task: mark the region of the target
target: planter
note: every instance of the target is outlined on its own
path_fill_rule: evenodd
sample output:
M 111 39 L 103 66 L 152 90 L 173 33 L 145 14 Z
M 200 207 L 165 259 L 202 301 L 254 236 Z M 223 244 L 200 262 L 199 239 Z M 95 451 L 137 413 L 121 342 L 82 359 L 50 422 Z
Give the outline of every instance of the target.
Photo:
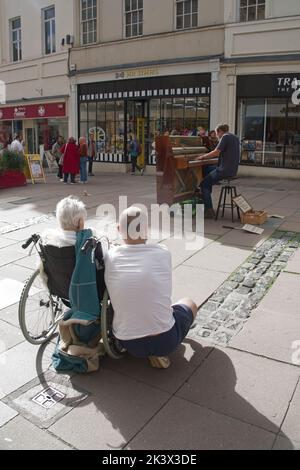
M 0 189 L 24 186 L 27 184 L 26 178 L 23 172 L 16 170 L 7 170 L 1 173 L 0 174 Z

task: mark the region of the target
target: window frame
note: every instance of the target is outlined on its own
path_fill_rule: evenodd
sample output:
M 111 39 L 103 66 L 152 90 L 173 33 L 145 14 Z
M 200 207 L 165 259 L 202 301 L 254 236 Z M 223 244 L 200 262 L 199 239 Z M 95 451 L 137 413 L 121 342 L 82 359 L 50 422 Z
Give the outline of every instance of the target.
M 132 1 L 134 0 L 123 0 L 123 18 L 124 28 L 123 35 L 124 39 L 132 39 L 136 38 L 141 37 L 144 35 L 144 0 L 140 0 L 136 0 L 137 4 L 137 8 L 133 10 L 132 7 Z M 137 22 L 132 22 L 133 13 L 137 13 Z M 137 27 L 137 34 L 132 34 L 133 26 L 134 25 L 138 26 Z M 127 36 L 127 26 L 130 25 L 131 30 L 131 34 Z M 127 1 L 130 1 L 130 10 L 126 10 L 126 5 Z M 130 14 L 131 16 L 131 23 L 127 23 L 127 15 Z M 142 3 L 142 8 L 139 8 L 139 2 L 141 1 Z M 139 16 L 141 12 L 142 18 L 141 22 L 140 20 L 139 22 Z M 140 30 L 140 25 L 141 27 L 141 33 Z
M 22 21 L 21 16 L 17 16 L 19 17 L 12 18 L 9 20 L 9 24 L 10 44 L 10 49 L 11 61 L 15 63 L 18 62 L 22 61 Z M 13 29 L 13 22 L 19 20 L 20 20 L 20 27 L 18 28 Z M 18 57 L 15 61 L 14 59 L 14 44 L 17 43 L 17 53 Z M 18 33 L 18 39 L 14 42 L 13 35 L 14 31 Z
M 192 8 L 193 0 L 175 0 L 174 10 L 174 27 L 175 31 L 183 31 L 198 28 L 199 26 L 199 0 L 195 0 L 197 1 L 197 10 L 195 11 L 194 12 Z M 184 13 L 185 9 L 185 3 L 190 1 L 191 5 L 190 12 L 187 14 Z M 183 5 L 183 10 L 182 14 L 178 15 L 178 6 L 181 2 Z M 187 15 L 190 19 L 190 26 L 185 26 L 185 17 L 187 17 Z M 178 27 L 178 17 L 182 17 L 183 22 L 182 27 Z M 193 16 L 196 15 L 197 21 L 196 25 L 193 25 Z
M 243 23 L 247 23 L 255 21 L 264 21 L 266 18 L 266 10 L 267 4 L 266 0 L 256 0 L 256 4 L 254 5 L 249 5 L 249 0 L 247 0 L 247 5 L 242 7 L 241 0 L 239 0 L 238 9 L 238 14 L 239 22 Z M 249 8 L 253 8 L 255 5 L 256 10 L 255 19 L 248 19 L 249 17 Z M 264 18 L 258 19 L 258 7 L 261 7 L 259 6 L 263 6 L 265 7 L 264 14 Z M 242 20 L 242 10 L 246 10 L 246 19 Z
M 79 0 L 79 5 L 80 37 L 80 46 L 86 46 L 96 44 L 98 41 L 98 17 L 99 11 L 98 0 L 92 0 L 93 3 L 91 7 L 87 6 L 86 8 L 83 8 L 83 0 Z M 86 15 L 86 19 L 83 20 L 83 11 L 89 12 L 87 11 L 92 10 L 92 18 L 88 18 L 88 15 Z M 88 24 L 95 21 L 95 29 L 89 29 Z M 90 42 L 89 37 L 90 34 L 93 34 L 94 38 L 94 41 Z M 85 23 L 87 26 L 87 30 L 85 33 L 83 30 Z M 94 17 L 93 11 L 95 7 L 96 11 L 96 16 Z M 84 34 L 87 38 L 87 42 L 84 42 Z
M 51 55 L 56 53 L 57 51 L 56 38 L 56 12 L 55 5 L 51 5 L 47 7 L 42 9 L 42 17 L 43 39 L 43 51 L 44 55 Z M 50 46 L 50 50 L 51 51 L 47 52 L 47 45 L 46 24 L 49 23 L 50 25 L 50 39 L 51 37 Z M 47 20 L 45 16 L 47 11 L 52 10 L 50 9 L 54 9 L 54 15 L 52 18 L 48 19 Z M 54 25 L 54 43 L 53 40 L 53 23 Z

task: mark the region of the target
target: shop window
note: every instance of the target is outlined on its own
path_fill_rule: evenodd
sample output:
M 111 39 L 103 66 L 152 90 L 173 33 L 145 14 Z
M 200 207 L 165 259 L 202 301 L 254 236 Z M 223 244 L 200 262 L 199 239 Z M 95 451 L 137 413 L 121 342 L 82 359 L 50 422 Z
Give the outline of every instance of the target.
M 81 33 L 81 45 L 85 45 L 92 44 L 97 42 L 97 0 L 80 0 L 80 11 Z
M 265 19 L 266 0 L 240 0 L 240 21 L 242 22 L 262 20 Z
M 14 19 L 10 20 L 10 31 L 11 53 L 11 58 L 13 62 L 21 61 L 22 59 L 22 43 L 21 22 L 21 18 L 19 17 Z
M 104 153 L 106 148 L 106 103 L 104 102 L 98 102 L 97 105 L 97 133 L 96 137 L 97 151 L 100 153 Z
M 171 98 L 161 99 L 161 131 L 164 133 L 168 132 L 171 133 L 173 129 L 172 130 L 173 125 L 172 123 L 173 103 L 173 99 Z
M 106 149 L 105 149 L 107 153 L 113 153 L 115 152 L 116 132 L 115 119 L 116 121 L 115 112 L 115 102 L 113 101 L 107 101 L 106 104 Z
M 199 129 L 200 127 L 204 129 L 207 133 L 209 130 L 209 121 L 210 103 L 210 99 L 207 97 L 202 97 L 197 99 L 197 119 L 196 123 L 197 133 L 198 135 Z
M 198 26 L 198 0 L 176 0 L 176 30 L 192 28 Z
M 135 37 L 143 35 L 143 0 L 125 0 L 125 38 Z
M 44 26 L 43 24 L 44 38 L 44 53 L 47 54 L 51 54 L 56 52 L 56 33 L 55 12 L 55 8 L 56 7 L 52 6 L 43 10 L 43 20 Z
M 268 98 L 266 99 L 243 99 L 239 100 L 238 109 L 238 130 L 241 141 L 242 151 L 242 163 L 263 166 L 294 168 L 300 168 L 300 106 L 293 105 L 290 101 L 285 98 Z

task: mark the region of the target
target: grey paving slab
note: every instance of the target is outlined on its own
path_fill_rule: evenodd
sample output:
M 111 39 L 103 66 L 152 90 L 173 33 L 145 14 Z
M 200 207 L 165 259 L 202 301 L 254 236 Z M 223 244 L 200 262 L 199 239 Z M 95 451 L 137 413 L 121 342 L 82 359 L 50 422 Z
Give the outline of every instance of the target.
M 1 310 L 19 301 L 22 292 L 24 287 L 24 283 L 13 279 L 6 278 L 4 279 L 0 279 L 0 308 Z
M 16 241 L 8 239 L 6 239 L 2 237 L 0 239 L 0 249 L 6 248 L 10 246 L 10 247 L 16 243 Z
M 22 417 L 18 416 L 4 426 L 0 428 L 0 449 L 3 450 L 71 450 L 70 446 L 56 438 L 46 431 L 42 430 L 38 428 Z
M 300 221 L 285 221 L 280 227 L 281 230 L 283 230 L 300 233 Z
M 185 261 L 192 257 L 196 252 L 201 250 L 191 250 L 187 249 L 187 240 L 181 240 L 173 238 L 170 238 L 161 242 L 161 243 L 166 246 L 169 250 L 172 256 L 172 264 L 173 268 L 174 268 L 181 264 Z M 217 237 L 217 235 L 211 235 L 208 237 L 203 237 L 203 240 L 200 242 L 203 243 L 202 249 L 203 248 L 213 242 Z
M 54 343 L 50 343 L 44 347 L 34 346 L 26 342 L 22 342 L 13 348 L 0 354 L 1 374 L 0 392 L 5 395 L 7 395 L 16 390 L 49 368 L 51 363 L 51 357 L 55 347 Z
M 300 450 L 300 442 L 292 441 L 286 438 L 279 436 L 276 439 L 273 449 L 274 450 Z
M 75 447 L 82 450 L 91 449 L 97 450 L 102 449 L 109 450 L 122 448 L 168 400 L 169 394 L 120 374 L 103 369 L 96 373 L 88 376 L 77 376 L 72 379 L 73 387 L 79 386 L 94 394 L 49 428 L 50 431 Z M 75 427 L 74 423 L 81 423 Z
M 29 278 L 32 274 L 32 270 L 24 267 L 13 264 L 9 264 L 0 268 L 0 280 L 5 279 L 13 279 L 18 281 L 23 282 Z
M 259 246 L 272 234 L 273 230 L 271 229 L 266 229 L 262 235 L 252 234 L 243 231 L 231 230 L 227 233 L 218 239 L 218 243 L 225 245 L 238 246 L 242 246 L 247 247 L 253 249 Z
M 171 365 L 169 369 L 162 371 L 151 367 L 148 359 L 137 359 L 130 356 L 126 356 L 120 362 L 107 357 L 103 359 L 103 367 L 116 371 L 123 375 L 131 377 L 137 380 L 170 393 L 174 393 L 187 379 L 195 370 L 212 350 L 210 347 L 204 347 L 199 343 L 190 339 L 186 339 L 182 345 L 177 350 L 174 354 L 170 355 Z
M 287 405 L 292 396 L 299 377 L 299 370 L 277 362 L 236 351 L 215 349 L 177 393 L 181 397 L 213 410 L 233 417 L 275 433 L 279 432 L 280 426 L 287 410 Z
M 6 247 L 8 248 L 2 248 L 0 251 L 0 266 L 3 266 L 26 257 L 26 253 L 25 252 L 21 253 L 20 251 L 15 250 L 10 247 Z
M 230 273 L 232 272 L 250 256 L 252 252 L 251 250 L 240 247 L 227 246 L 222 244 L 218 242 L 213 244 L 206 247 L 183 264 L 186 266 L 190 266 L 207 269 L 214 271 Z
M 19 328 L 11 325 L 0 319 L 0 354 L 9 349 L 24 341 L 24 338 Z
M 293 346 L 294 342 L 300 340 L 300 316 L 290 315 L 285 311 L 279 312 L 276 310 L 274 302 L 274 309 L 267 309 L 260 307 L 253 312 L 251 317 L 245 326 L 229 343 L 230 346 L 237 349 L 270 358 L 278 361 L 282 361 L 293 365 L 293 355 L 294 351 Z
M 279 313 L 292 315 L 299 316 L 300 312 L 299 307 L 300 278 L 299 275 L 282 272 L 276 281 L 262 301 L 259 307 L 264 310 L 268 310 Z
M 176 268 L 173 272 L 173 294 L 172 296 L 173 302 L 178 302 L 180 299 L 188 297 L 192 299 L 199 306 L 210 297 L 213 292 L 227 279 L 228 275 L 227 273 L 214 271 L 203 268 L 194 267 L 185 264 Z
M 178 398 L 172 398 L 170 402 L 158 413 L 136 437 L 130 442 L 127 448 L 131 450 L 150 450 L 154 449 L 161 450 L 219 450 L 244 450 L 248 449 L 252 450 L 259 449 L 264 450 L 271 449 L 275 436 L 274 434 L 231 418 Z
M 300 449 L 300 380 L 299 382 L 294 395 L 290 403 L 288 411 L 281 428 L 281 434 L 284 434 L 294 441 L 298 441 Z M 300 350 L 300 345 L 299 348 Z M 300 366 L 300 361 L 299 364 Z
M 19 304 L 17 303 L 14 304 L 9 306 L 1 310 L 0 311 L 0 319 L 15 326 L 19 327 L 18 312 L 18 310 Z
M 285 269 L 285 271 L 296 273 L 300 274 L 300 249 L 298 249 L 294 256 L 289 260 Z
M 8 406 L 4 403 L 0 401 L 0 428 L 3 426 L 11 420 L 18 415 L 18 412 Z

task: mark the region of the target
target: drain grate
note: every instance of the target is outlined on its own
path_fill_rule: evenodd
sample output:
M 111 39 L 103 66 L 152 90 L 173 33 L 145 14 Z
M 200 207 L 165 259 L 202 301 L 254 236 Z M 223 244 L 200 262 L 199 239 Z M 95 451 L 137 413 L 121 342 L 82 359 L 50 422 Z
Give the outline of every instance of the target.
M 45 389 L 33 398 L 32 399 L 33 402 L 46 409 L 50 409 L 52 408 L 66 397 L 66 395 L 51 387 Z

